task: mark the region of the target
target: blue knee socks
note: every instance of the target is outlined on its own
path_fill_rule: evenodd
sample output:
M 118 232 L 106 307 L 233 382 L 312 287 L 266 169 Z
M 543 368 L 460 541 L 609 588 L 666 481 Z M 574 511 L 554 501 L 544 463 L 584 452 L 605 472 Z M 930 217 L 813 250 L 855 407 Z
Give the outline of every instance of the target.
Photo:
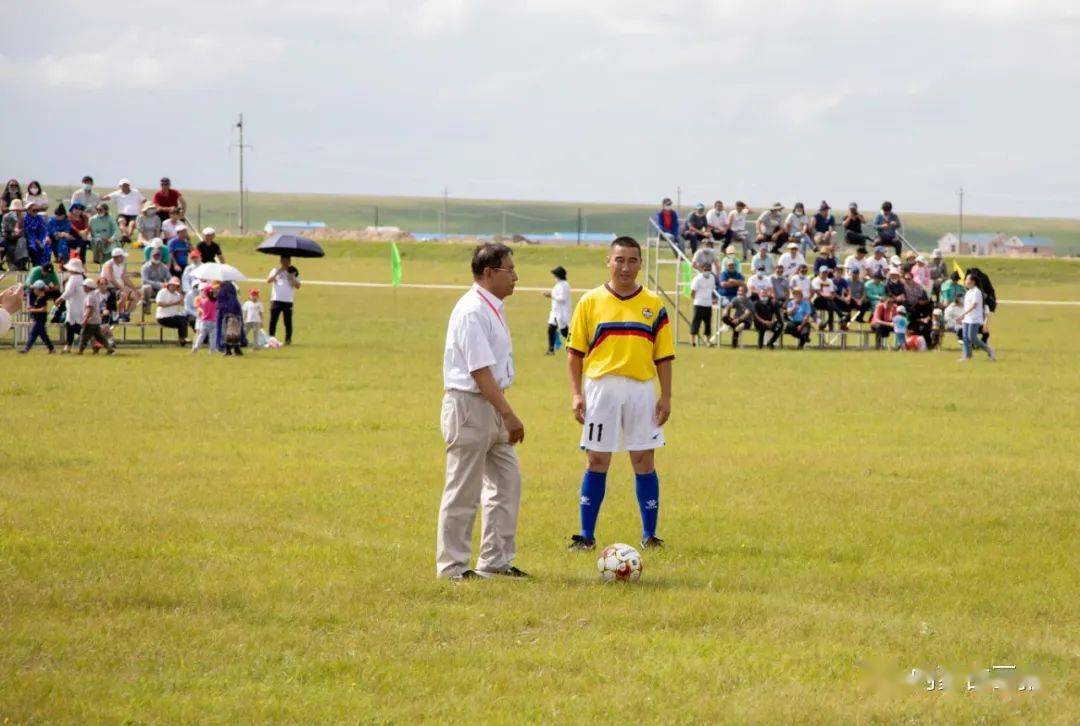
M 596 522 L 606 491 L 606 472 L 595 472 L 586 470 L 582 481 L 580 503 L 581 536 L 587 539 L 594 539 Z
M 657 473 L 655 471 L 645 474 L 636 474 L 636 491 L 642 523 L 642 539 L 647 539 L 656 535 L 659 504 L 659 483 Z

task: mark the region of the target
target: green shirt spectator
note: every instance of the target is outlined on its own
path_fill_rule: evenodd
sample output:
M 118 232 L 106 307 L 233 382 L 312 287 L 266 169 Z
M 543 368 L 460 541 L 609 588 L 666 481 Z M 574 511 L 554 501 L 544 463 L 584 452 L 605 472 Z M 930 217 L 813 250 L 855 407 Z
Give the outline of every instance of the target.
M 865 284 L 865 295 L 871 306 L 875 307 L 885 296 L 885 285 L 884 281 L 874 278 Z
M 962 284 L 951 279 L 947 279 L 941 286 L 940 297 L 940 305 L 946 306 L 956 299 L 963 296 L 966 291 Z
M 28 288 L 32 287 L 35 282 L 39 280 L 44 281 L 47 286 L 52 286 L 59 288 L 61 283 L 59 275 L 53 267 L 49 265 L 49 270 L 45 271 L 42 266 L 36 266 L 31 269 L 26 280 L 25 286 Z
M 115 219 L 111 217 L 106 209 L 90 218 L 89 225 L 94 262 L 100 264 L 107 260 L 113 248 L 117 247 L 120 236 L 120 231 Z
M 167 267 L 170 262 L 170 253 L 168 248 L 160 238 L 154 237 L 144 249 L 144 262 L 148 262 L 152 254 L 155 249 L 161 251 L 161 260 Z

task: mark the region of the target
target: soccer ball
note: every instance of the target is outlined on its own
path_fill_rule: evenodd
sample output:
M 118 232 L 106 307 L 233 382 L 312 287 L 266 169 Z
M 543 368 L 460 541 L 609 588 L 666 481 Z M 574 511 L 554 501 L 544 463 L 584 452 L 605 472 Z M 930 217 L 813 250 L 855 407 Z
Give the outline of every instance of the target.
M 604 582 L 620 581 L 625 582 L 636 581 L 641 577 L 643 566 L 641 557 L 637 550 L 627 544 L 618 543 L 605 547 L 597 563 L 600 578 Z

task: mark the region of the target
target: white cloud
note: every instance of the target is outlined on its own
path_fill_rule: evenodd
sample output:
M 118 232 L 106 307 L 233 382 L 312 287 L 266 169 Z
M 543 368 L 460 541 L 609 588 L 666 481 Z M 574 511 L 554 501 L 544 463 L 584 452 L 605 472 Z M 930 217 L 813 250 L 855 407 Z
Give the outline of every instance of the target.
M 466 0 L 423 0 L 412 15 L 417 31 L 424 36 L 434 36 L 458 31 L 463 24 L 467 8 Z

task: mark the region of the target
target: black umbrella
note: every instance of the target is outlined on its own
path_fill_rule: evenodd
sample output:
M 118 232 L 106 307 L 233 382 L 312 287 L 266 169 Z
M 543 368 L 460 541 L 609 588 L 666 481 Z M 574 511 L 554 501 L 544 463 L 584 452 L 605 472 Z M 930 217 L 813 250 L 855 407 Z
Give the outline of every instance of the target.
M 278 233 L 270 237 L 257 247 L 257 251 L 267 254 L 278 256 L 285 255 L 292 257 L 309 258 L 324 257 L 325 253 L 321 247 L 314 240 L 291 234 Z

